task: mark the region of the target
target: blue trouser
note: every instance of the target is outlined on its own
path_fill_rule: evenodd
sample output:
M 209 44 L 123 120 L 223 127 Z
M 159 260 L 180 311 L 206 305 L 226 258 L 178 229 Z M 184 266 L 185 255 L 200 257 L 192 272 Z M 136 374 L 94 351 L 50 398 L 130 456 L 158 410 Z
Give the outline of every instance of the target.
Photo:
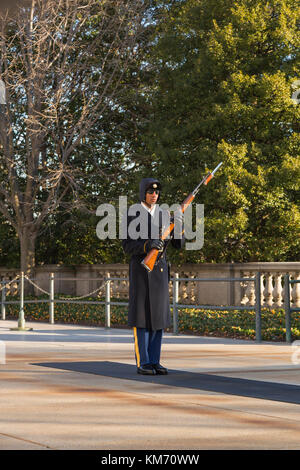
M 137 367 L 143 366 L 147 364 L 158 364 L 160 361 L 161 345 L 163 329 L 154 331 L 144 328 L 140 328 L 134 327 L 135 354 Z

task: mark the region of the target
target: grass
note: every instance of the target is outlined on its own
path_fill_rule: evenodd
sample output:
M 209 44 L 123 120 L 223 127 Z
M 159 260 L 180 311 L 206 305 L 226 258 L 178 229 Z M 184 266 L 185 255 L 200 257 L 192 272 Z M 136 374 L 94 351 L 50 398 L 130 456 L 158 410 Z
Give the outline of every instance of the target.
M 238 310 L 221 311 L 198 309 L 180 309 L 178 316 L 178 331 L 182 333 L 206 336 L 213 336 L 255 340 L 255 312 L 246 310 L 242 311 Z M 92 326 L 105 326 L 105 305 L 60 303 L 55 305 L 55 323 L 65 323 Z M 262 309 L 261 321 L 262 327 L 262 340 L 269 341 L 286 341 L 285 314 L 284 309 Z M 39 303 L 37 304 L 24 304 L 25 321 L 49 322 L 49 303 Z M 127 326 L 127 306 L 111 306 L 111 326 L 121 328 Z M 300 312 L 293 312 L 291 321 L 292 340 L 300 339 Z M 19 305 L 6 305 L 6 319 L 18 319 L 19 311 Z M 89 298 L 85 300 L 95 300 L 95 298 Z M 171 332 L 171 327 L 165 330 Z M 113 302 L 119 299 L 112 299 Z

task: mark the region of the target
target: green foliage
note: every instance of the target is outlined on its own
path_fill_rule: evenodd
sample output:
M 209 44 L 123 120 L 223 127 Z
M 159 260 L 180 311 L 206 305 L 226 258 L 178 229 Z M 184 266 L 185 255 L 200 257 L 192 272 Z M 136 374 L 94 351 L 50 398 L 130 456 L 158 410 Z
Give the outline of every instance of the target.
M 156 163 L 156 170 L 165 184 L 168 202 L 180 202 L 196 185 L 205 171 L 210 170 L 221 160 L 224 164 L 217 178 L 199 193 L 197 201 L 205 204 L 205 243 L 202 251 L 174 254 L 174 259 L 196 262 L 263 261 L 291 261 L 299 259 L 300 249 L 299 238 L 300 222 L 299 199 L 299 153 L 300 145 L 299 128 L 300 106 L 291 100 L 292 84 L 300 75 L 299 58 L 299 25 L 297 21 L 298 4 L 295 0 L 270 2 L 242 0 L 233 3 L 228 0 L 180 1 L 161 4 L 155 43 L 150 60 L 156 71 L 155 84 L 151 91 L 154 113 L 146 135 L 148 149 Z
M 121 79 L 122 91 L 109 102 L 105 110 L 70 157 L 76 181 L 84 190 L 76 194 L 76 204 L 71 191 L 67 194 L 66 204 L 49 218 L 37 240 L 37 264 L 57 263 L 72 264 L 82 263 L 123 262 L 127 260 L 122 250 L 120 241 L 100 241 L 96 235 L 97 218 L 95 214 L 97 206 L 103 202 L 118 203 L 118 195 L 127 195 L 129 204 L 137 201 L 139 179 L 146 176 L 157 176 L 163 183 L 161 202 L 178 203 L 196 186 L 206 172 L 213 169 L 220 161 L 225 162 L 216 178 L 200 191 L 195 202 L 205 204 L 205 238 L 203 250 L 194 251 L 167 249 L 172 263 L 201 262 L 298 261 L 300 253 L 300 219 L 299 200 L 300 162 L 299 158 L 300 142 L 299 129 L 300 105 L 291 100 L 293 83 L 300 78 L 300 63 L 299 6 L 297 0 L 236 0 L 149 0 L 142 34 L 136 39 L 135 60 L 125 67 Z M 17 266 L 20 252 L 15 237 L 6 223 L 0 225 L 0 265 Z M 81 95 L 69 101 L 67 94 L 62 104 L 67 110 L 66 127 L 79 117 L 84 100 Z M 96 14 L 87 23 L 82 39 L 86 48 L 95 33 L 99 19 Z M 89 64 L 95 73 L 109 46 L 110 37 L 104 45 L 91 56 Z M 18 128 L 23 136 L 25 120 L 19 119 Z M 3 171 L 0 177 L 4 181 L 8 177 Z M 22 117 L 22 100 L 18 100 Z M 81 212 L 83 204 L 89 211 Z M 54 146 L 49 153 L 53 159 Z
M 98 240 L 96 233 L 96 228 L 97 224 L 100 219 L 95 215 L 91 215 L 75 211 L 69 214 L 59 211 L 44 229 L 37 241 L 36 255 L 37 257 L 37 264 L 42 264 L 44 260 L 47 260 L 47 264 L 61 264 L 66 265 L 89 264 L 116 263 L 120 263 L 125 262 L 125 257 L 120 240 Z
M 11 268 L 15 268 L 19 266 L 20 254 L 19 247 L 19 243 L 16 234 L 12 227 L 0 216 L 0 266 L 6 266 Z

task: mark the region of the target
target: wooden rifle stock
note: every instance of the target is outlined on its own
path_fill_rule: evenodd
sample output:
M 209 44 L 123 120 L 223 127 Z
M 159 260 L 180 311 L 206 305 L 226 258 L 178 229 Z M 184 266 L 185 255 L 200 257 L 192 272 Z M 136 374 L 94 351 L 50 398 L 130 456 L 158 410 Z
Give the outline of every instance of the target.
M 214 170 L 213 172 L 207 174 L 195 189 L 187 197 L 180 206 L 183 214 L 187 208 L 193 201 L 199 189 L 202 184 L 207 185 L 210 180 L 214 177 L 214 174 L 222 164 L 222 161 Z M 146 256 L 141 263 L 147 270 L 150 273 L 153 269 L 157 260 L 160 251 L 154 248 L 149 251 L 149 252 Z M 164 240 L 170 235 L 174 228 L 174 221 L 171 221 L 170 225 L 165 229 L 160 238 Z
M 152 271 L 156 262 L 159 252 L 160 251 L 154 248 L 149 251 L 149 252 L 141 263 L 150 273 Z M 181 205 L 182 214 L 193 200 L 194 200 L 195 196 L 192 192 L 184 201 Z M 164 240 L 170 235 L 174 228 L 174 224 L 173 220 L 170 224 L 161 235 L 161 239 Z

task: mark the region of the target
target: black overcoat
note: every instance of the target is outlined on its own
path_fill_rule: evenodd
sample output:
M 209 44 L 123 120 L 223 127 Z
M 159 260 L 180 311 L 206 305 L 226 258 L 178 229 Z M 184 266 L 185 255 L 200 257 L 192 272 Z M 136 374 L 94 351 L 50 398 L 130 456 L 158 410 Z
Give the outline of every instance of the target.
M 165 252 L 151 272 L 149 272 L 140 264 L 147 254 L 145 251 L 145 242 L 151 238 L 151 226 L 155 221 L 159 220 L 159 225 L 162 223 L 163 217 L 155 217 L 155 220 L 144 206 L 140 204 L 140 210 L 145 211 L 144 215 L 148 218 L 148 238 L 133 239 L 127 234 L 127 238 L 122 241 L 123 248 L 126 253 L 131 255 L 129 266 L 129 300 L 128 325 L 132 327 L 145 328 L 152 330 L 158 330 L 166 328 L 171 325 L 171 320 L 169 300 L 169 284 L 168 265 Z M 177 248 L 181 248 L 184 243 L 184 236 L 182 240 L 171 240 L 171 243 Z M 134 216 L 127 216 L 127 229 Z M 162 214 L 164 213 L 157 204 L 155 210 Z

